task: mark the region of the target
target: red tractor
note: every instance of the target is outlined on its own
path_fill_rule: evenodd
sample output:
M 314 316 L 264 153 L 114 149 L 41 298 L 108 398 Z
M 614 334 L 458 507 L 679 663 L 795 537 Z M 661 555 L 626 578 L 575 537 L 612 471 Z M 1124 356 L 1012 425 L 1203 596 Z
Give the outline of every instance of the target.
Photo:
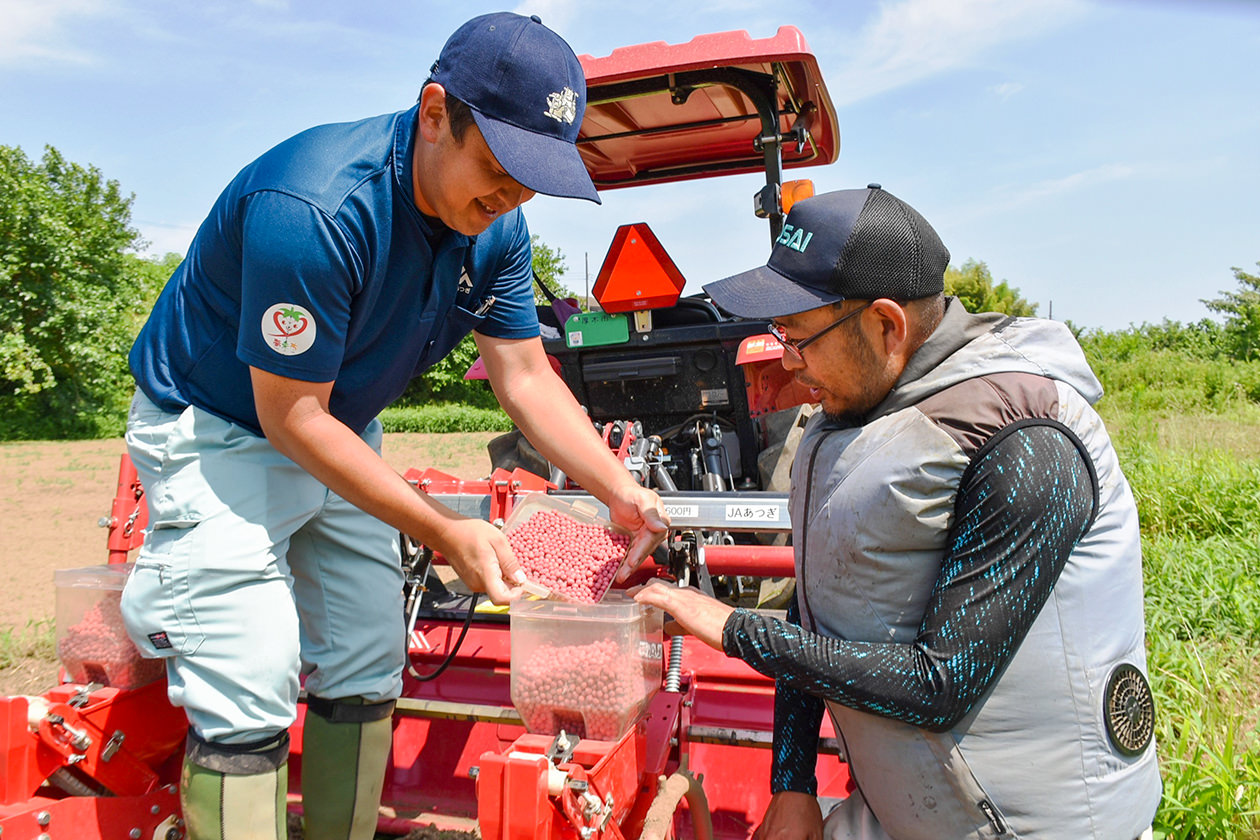
M 569 605 L 556 604 L 536 628 L 523 611 L 479 608 L 441 572 L 442 557 L 404 539 L 411 662 L 398 708 L 378 830 L 399 835 L 419 826 L 478 831 L 483 838 L 745 838 L 767 805 L 774 682 L 690 639 L 667 637 L 632 609 L 564 614 Z M 779 348 L 762 323 L 730 319 L 702 296 L 682 296 L 683 279 L 646 224 L 620 228 L 593 290 L 602 310 L 579 313 L 558 305 L 539 309 L 555 366 L 609 443 L 639 480 L 661 492 L 673 522 L 669 541 L 627 584 L 656 576 L 762 609 L 781 607 L 793 581 L 785 475 L 808 399 L 778 365 Z M 765 172 L 765 183 L 752 202 L 776 239 L 789 203 L 813 192 L 807 182 L 783 183 L 784 168 L 833 163 L 840 147 L 835 113 L 814 58 L 797 29 L 783 26 L 773 38 L 756 40 L 741 31 L 702 36 L 682 45 L 651 43 L 581 60 L 588 77 L 588 107 L 578 143 L 597 188 L 610 189 L 736 173 Z M 0 698 L 0 831 L 4 840 L 64 837 L 175 840 L 183 835 L 177 788 L 186 721 L 167 701 L 162 677 L 133 687 L 108 665 L 76 661 L 64 683 L 41 696 Z M 630 646 L 632 702 L 618 715 L 598 719 L 580 703 L 567 717 L 522 700 L 523 654 L 559 626 L 588 626 Z M 600 520 L 601 506 L 540 458 L 516 435 L 492 443 L 493 475 L 468 481 L 431 470 L 407 472 L 417 487 L 463 513 L 509 523 L 514 509 L 538 498 Z M 110 564 L 121 564 L 139 543 L 146 520 L 142 489 L 124 456 L 109 532 Z M 849 780 L 831 733 L 823 730 L 818 768 L 821 796 L 846 796 Z M 290 759 L 291 811 L 300 812 L 301 751 L 296 745 Z M 560 646 L 553 667 L 581 666 L 576 649 Z M 305 709 L 300 707 L 291 742 L 300 746 Z

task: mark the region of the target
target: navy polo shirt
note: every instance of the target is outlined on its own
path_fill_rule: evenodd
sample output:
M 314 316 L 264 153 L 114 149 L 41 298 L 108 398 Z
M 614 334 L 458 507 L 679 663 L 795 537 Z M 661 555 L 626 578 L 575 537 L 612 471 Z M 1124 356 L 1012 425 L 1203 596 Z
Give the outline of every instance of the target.
M 166 285 L 130 353 L 129 363 L 139 386 L 158 406 L 175 413 L 192 404 L 261 434 L 248 370 L 251 365 L 278 375 L 311 382 L 333 382 L 330 412 L 358 433 L 403 391 L 410 380 L 440 360 L 471 330 L 498 338 L 528 338 L 540 334 L 532 294 L 530 235 L 520 209 L 505 214 L 475 239 L 430 223 L 416 208 L 411 178 L 417 108 L 346 124 L 317 126 L 280 144 L 241 171 L 222 193 L 191 245 L 187 256 Z

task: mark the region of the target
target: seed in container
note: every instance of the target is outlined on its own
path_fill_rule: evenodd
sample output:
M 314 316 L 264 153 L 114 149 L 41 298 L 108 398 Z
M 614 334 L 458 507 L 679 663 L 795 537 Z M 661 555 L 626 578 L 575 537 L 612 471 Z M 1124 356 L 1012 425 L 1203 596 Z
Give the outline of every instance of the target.
M 126 688 L 138 687 L 159 678 L 165 672 L 165 663 L 159 659 L 144 659 L 127 636 L 120 609 L 119 596 L 98 600 L 78 623 L 68 629 L 57 642 L 58 655 L 72 681 L 85 684 L 93 682 L 108 686 Z
M 643 664 L 634 657 L 627 657 L 623 646 L 612 640 L 603 640 L 583 645 L 541 645 L 513 673 L 512 700 L 530 733 L 554 734 L 562 730 L 582 737 L 600 740 L 614 740 L 622 735 L 622 726 L 629 722 L 643 695 Z
M 592 523 L 584 523 L 559 511 L 543 510 L 534 513 L 523 523 L 513 528 L 507 535 L 509 543 L 526 576 L 532 581 L 547 587 L 566 599 L 583 603 L 598 603 L 608 589 L 629 545 L 630 537 Z

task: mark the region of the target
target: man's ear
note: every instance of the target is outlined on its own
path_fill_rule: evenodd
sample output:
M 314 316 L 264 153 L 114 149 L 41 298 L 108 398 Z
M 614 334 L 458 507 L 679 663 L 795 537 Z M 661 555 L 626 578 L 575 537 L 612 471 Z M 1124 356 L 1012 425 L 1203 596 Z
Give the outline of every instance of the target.
M 445 89 L 439 84 L 431 83 L 423 87 L 420 98 L 418 116 L 418 129 L 421 136 L 427 143 L 435 143 L 440 136 L 447 118 Z
M 909 320 L 905 309 L 893 300 L 879 297 L 870 304 L 870 310 L 875 316 L 883 351 L 886 356 L 898 355 L 906 349 L 909 335 Z

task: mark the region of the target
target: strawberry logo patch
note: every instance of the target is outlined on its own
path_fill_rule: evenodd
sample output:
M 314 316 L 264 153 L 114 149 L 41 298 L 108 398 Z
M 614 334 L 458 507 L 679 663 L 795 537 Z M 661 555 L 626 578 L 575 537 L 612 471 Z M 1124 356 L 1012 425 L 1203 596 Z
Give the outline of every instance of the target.
M 316 324 L 311 314 L 303 308 L 291 303 L 278 303 L 267 309 L 262 318 L 261 330 L 264 340 L 271 349 L 283 355 L 298 355 L 309 349 L 313 345 L 316 333 Z

